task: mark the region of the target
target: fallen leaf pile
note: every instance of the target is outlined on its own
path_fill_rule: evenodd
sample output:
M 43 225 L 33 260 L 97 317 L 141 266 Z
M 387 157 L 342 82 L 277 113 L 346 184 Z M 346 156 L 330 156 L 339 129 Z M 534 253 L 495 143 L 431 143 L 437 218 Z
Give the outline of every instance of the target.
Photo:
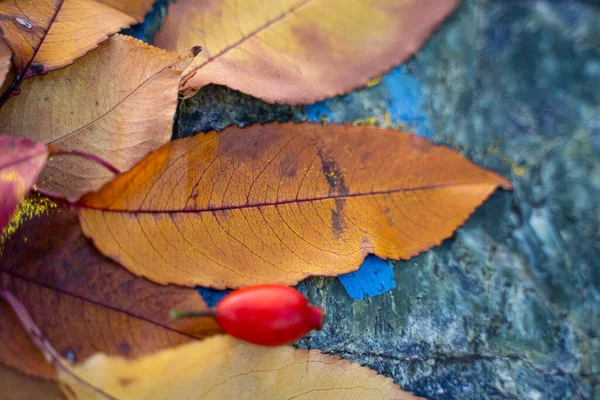
M 510 182 L 473 164 L 456 152 L 407 133 L 370 127 L 311 124 L 270 124 L 198 133 L 195 137 L 170 141 L 179 96 L 188 97 L 207 84 L 223 84 L 270 102 L 305 104 L 353 90 L 412 56 L 457 5 L 460 0 L 288 0 L 245 2 L 226 0 L 173 2 L 152 46 L 116 32 L 144 20 L 153 7 L 153 0 L 4 0 L 0 2 L 0 134 L 0 297 L 0 392 L 19 400 L 43 392 L 48 399 L 60 398 L 54 387 L 39 379 L 56 380 L 68 399 L 158 399 L 365 398 L 415 399 L 390 380 L 366 368 L 314 350 L 256 346 L 226 336 L 212 319 L 170 320 L 169 309 L 208 310 L 193 286 L 236 288 L 259 283 L 294 284 L 311 275 L 334 276 L 356 270 L 369 253 L 393 260 L 408 259 L 450 237 L 479 205 L 498 188 L 510 189 Z

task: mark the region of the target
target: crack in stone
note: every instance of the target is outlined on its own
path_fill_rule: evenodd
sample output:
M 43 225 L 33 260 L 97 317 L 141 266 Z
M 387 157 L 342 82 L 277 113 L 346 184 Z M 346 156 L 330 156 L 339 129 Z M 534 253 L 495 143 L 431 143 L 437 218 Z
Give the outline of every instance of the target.
M 498 360 L 508 362 L 520 361 L 526 364 L 530 368 L 540 373 L 551 375 L 567 376 L 574 380 L 577 378 L 594 378 L 600 376 L 600 373 L 582 373 L 584 372 L 574 373 L 568 372 L 559 368 L 549 370 L 538 365 L 527 358 L 516 354 L 503 354 L 505 355 L 493 354 L 469 353 L 452 355 L 441 353 L 431 353 L 430 355 L 422 357 L 416 356 L 398 356 L 390 354 L 373 352 L 357 352 L 346 350 L 334 350 L 327 353 L 338 355 L 344 358 L 353 357 L 357 358 L 366 357 L 381 358 L 386 360 L 403 362 L 408 363 L 421 363 L 433 360 L 437 363 L 445 364 L 458 363 L 473 363 L 479 361 L 496 361 Z

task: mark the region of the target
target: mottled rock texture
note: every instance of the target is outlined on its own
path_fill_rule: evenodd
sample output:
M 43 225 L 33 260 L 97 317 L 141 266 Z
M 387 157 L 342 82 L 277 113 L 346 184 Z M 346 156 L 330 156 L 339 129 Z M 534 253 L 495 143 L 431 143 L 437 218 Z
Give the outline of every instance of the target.
M 328 109 L 319 116 L 328 122 L 354 122 L 415 128 L 414 123 L 427 128 L 421 133 L 466 155 L 480 165 L 509 177 L 516 187 L 513 192 L 498 192 L 472 216 L 451 240 L 410 261 L 393 263 L 397 287 L 388 293 L 364 300 L 352 300 L 336 278 L 311 278 L 299 286 L 317 304 L 324 307 L 329 315 L 324 329 L 300 342 L 299 346 L 317 348 L 363 363 L 394 379 L 406 389 L 433 399 L 600 399 L 600 101 L 600 4 L 594 1 L 558 0 L 465 0 L 459 10 L 415 57 L 375 86 L 315 106 L 293 107 L 267 104 L 222 87 L 209 86 L 181 104 L 175 136 L 184 136 L 237 123 L 243 125 L 259 121 L 314 119 L 315 110 Z M 403 78 L 417 82 L 418 117 L 408 118 L 394 99 Z M 401 157 L 390 149 L 389 157 Z

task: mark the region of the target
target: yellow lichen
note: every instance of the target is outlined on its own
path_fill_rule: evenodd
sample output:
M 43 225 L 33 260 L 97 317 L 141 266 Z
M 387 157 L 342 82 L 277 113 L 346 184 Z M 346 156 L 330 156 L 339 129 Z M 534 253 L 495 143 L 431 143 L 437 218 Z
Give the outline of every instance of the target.
M 4 229 L 0 237 L 0 255 L 2 255 L 6 241 L 12 236 L 23 223 L 35 217 L 48 214 L 53 209 L 57 209 L 57 204 L 47 198 L 36 195 L 32 195 L 21 203 Z
M 382 77 L 381 76 L 370 80 L 370 81 L 367 82 L 366 87 L 370 88 L 371 87 L 375 86 L 381 83 L 382 79 Z
M 525 167 L 521 166 L 518 165 L 513 163 L 512 165 L 511 163 L 511 172 L 515 175 L 519 177 L 521 177 L 525 174 L 526 170 Z
M 490 154 L 494 155 L 498 155 L 500 154 L 500 150 L 496 147 L 494 146 L 490 146 L 487 148 L 487 152 Z
M 384 126 L 387 127 L 392 127 L 393 125 L 390 114 L 387 110 L 384 115 Z
M 351 123 L 354 126 L 374 126 L 378 125 L 378 121 L 377 117 L 373 116 L 371 117 L 365 118 L 361 118 L 357 119 Z

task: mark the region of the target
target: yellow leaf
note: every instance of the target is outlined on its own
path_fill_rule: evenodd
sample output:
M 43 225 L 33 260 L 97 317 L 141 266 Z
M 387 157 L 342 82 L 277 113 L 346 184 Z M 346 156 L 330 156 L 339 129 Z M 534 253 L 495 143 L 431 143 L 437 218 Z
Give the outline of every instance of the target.
M 4 40 L 0 36 L 0 87 L 4 88 L 4 83 L 7 76 L 11 68 L 12 64 L 11 59 L 12 61 L 12 52 Z
M 155 45 L 174 51 L 201 45 L 203 49 L 184 73 L 182 89 L 186 96 L 191 96 L 201 87 L 211 83 L 225 85 L 270 102 L 291 104 L 310 103 L 347 92 L 386 72 L 415 53 L 439 24 L 458 4 L 460 0 L 258 0 L 250 1 L 228 0 L 179 0 L 170 6 L 167 16 L 154 41 Z
M 96 0 L 99 2 L 108 5 L 125 13 L 132 16 L 139 22 L 143 22 L 144 18 L 152 9 L 152 7 L 156 0 Z
M 122 358 L 96 354 L 81 364 L 59 370 L 59 378 L 69 399 L 90 400 L 113 398 L 121 400 L 138 400 L 146 399 L 159 400 L 234 399 L 238 400 L 283 399 L 367 400 L 376 399 L 417 400 L 411 393 L 402 391 L 391 379 L 384 377 L 369 369 L 334 356 L 326 355 L 316 350 L 302 350 L 289 347 L 264 347 L 245 343 L 227 336 L 217 336 L 212 338 L 166 350 L 133 361 Z
M 177 106 L 178 86 L 182 72 L 191 60 L 191 53 L 184 55 L 169 52 L 147 45 L 136 39 L 127 36 L 115 35 L 98 49 L 70 66 L 24 82 L 21 87 L 22 93 L 12 98 L 0 110 L 0 131 L 38 142 L 91 153 L 105 159 L 123 171 L 129 168 L 151 151 L 168 141 L 172 133 L 173 117 Z M 90 190 L 96 189 L 112 177 L 110 172 L 94 163 L 78 157 L 58 156 L 52 158 L 42 176 L 41 187 L 70 196 L 78 196 Z
M 6 41 L 14 53 L 14 62 L 22 80 L 66 66 L 94 49 L 110 35 L 136 22 L 133 18 L 117 10 L 92 0 L 49 0 L 45 1 L 15 0 L 5 0 L 0 3 L 0 14 L 4 15 L 0 21 L 0 25 Z

